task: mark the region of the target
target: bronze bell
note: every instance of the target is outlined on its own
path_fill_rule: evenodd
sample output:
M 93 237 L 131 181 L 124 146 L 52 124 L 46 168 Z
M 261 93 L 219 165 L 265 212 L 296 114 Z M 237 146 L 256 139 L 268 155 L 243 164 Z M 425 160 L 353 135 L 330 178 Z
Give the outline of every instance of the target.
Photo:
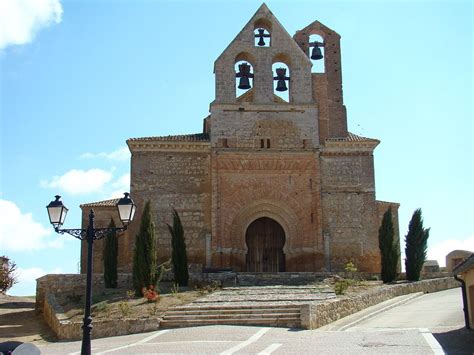
M 263 38 L 264 38 L 264 29 L 258 29 L 258 35 L 255 35 L 259 37 L 258 46 L 265 46 L 265 42 Z
M 241 76 L 243 77 L 240 77 L 238 88 L 244 90 L 246 90 L 251 88 L 249 78 L 245 76 Z
M 274 80 L 277 80 L 277 86 L 275 90 L 280 92 L 285 91 L 289 90 L 288 89 L 286 85 L 286 80 L 289 80 L 290 78 L 286 76 L 286 69 L 284 68 L 277 68 L 276 71 L 277 76 L 274 77 Z
M 319 60 L 323 58 L 322 52 L 320 48 L 316 45 L 317 46 L 314 46 L 312 50 L 311 59 L 315 60 Z
M 289 90 L 288 89 L 286 85 L 286 84 L 285 80 L 278 80 L 277 82 L 276 91 L 281 91 L 279 92 L 285 91 Z
M 239 64 L 238 69 L 239 67 L 239 72 L 235 74 L 237 78 L 240 78 L 238 88 L 241 89 L 246 90 L 251 88 L 249 78 L 253 78 L 254 77 L 252 73 L 250 73 L 250 68 L 252 67 L 246 63 L 241 63 L 243 64 Z

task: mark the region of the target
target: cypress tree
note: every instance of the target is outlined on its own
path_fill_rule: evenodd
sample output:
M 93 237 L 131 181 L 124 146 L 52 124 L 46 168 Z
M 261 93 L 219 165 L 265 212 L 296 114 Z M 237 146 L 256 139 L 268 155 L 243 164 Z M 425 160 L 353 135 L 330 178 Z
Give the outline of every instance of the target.
M 108 227 L 112 229 L 111 230 L 105 239 L 103 251 L 104 277 L 105 288 L 117 288 L 117 268 L 118 246 L 118 240 L 115 228 L 116 227 L 112 217 Z
M 421 209 L 416 209 L 409 223 L 409 227 L 407 235 L 405 237 L 405 244 L 406 242 L 405 253 L 406 257 L 405 262 L 406 277 L 408 281 L 419 281 L 422 268 L 427 256 L 427 244 L 430 229 L 424 229 L 423 224 L 422 213 Z
M 172 260 L 174 276 L 175 281 L 178 285 L 183 286 L 187 286 L 189 278 L 186 247 L 185 243 L 183 227 L 179 216 L 176 210 L 173 208 L 173 226 L 167 225 L 171 235 L 172 239 Z
M 393 225 L 391 207 L 384 213 L 378 236 L 379 242 L 379 247 L 381 254 L 381 278 L 384 283 L 388 283 L 394 281 L 398 275 L 398 265 L 400 254 L 398 244 L 394 239 L 394 229 Z
M 140 228 L 135 240 L 135 245 L 133 261 L 133 285 L 136 296 L 142 296 L 142 288 L 152 286 L 156 286 L 157 276 L 157 257 L 155 227 L 152 218 L 150 203 L 148 200 L 145 205 L 141 220 Z

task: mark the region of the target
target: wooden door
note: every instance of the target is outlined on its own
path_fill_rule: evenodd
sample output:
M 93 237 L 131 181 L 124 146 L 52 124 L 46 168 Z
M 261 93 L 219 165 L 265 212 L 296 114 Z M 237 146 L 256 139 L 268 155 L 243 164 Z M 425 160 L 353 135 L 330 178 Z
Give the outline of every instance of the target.
M 249 272 L 281 272 L 285 271 L 285 256 L 283 252 L 283 247 L 285 243 L 285 234 L 283 229 L 275 220 L 265 217 L 263 217 L 256 220 L 249 225 L 246 234 L 246 240 L 248 251 L 246 258 L 246 270 Z

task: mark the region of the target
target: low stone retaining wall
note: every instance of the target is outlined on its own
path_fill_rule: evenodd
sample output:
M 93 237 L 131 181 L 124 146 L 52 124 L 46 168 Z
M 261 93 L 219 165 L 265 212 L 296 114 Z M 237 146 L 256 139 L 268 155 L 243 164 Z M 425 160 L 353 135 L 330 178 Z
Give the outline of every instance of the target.
M 72 295 L 84 295 L 86 288 L 86 274 L 49 274 L 37 279 L 36 294 L 36 300 L 35 307 L 37 311 L 42 312 L 44 308 L 44 303 L 47 293 L 53 294 Z M 126 273 L 117 274 L 117 279 L 118 287 L 127 289 L 132 287 L 132 274 Z M 103 274 L 93 274 L 92 281 L 93 293 L 102 291 L 105 288 L 103 278 Z
M 435 279 L 423 280 L 418 282 L 404 283 L 383 286 L 377 289 L 355 296 L 326 300 L 322 302 L 311 302 L 301 306 L 301 324 L 304 329 L 315 329 L 366 308 L 395 297 L 411 293 L 420 292 L 426 293 L 439 291 L 461 286 L 453 277 Z M 82 274 L 67 274 L 63 275 L 47 275 L 37 280 L 36 309 L 43 314 L 44 318 L 47 323 L 61 340 L 79 340 L 82 335 L 81 323 L 73 323 L 65 316 L 64 311 L 55 298 L 55 294 L 67 295 L 72 294 L 82 295 L 85 291 L 86 276 Z M 220 273 L 196 274 L 196 277 L 190 277 L 195 282 L 205 282 L 218 281 L 229 284 L 250 285 L 285 284 L 285 285 L 309 283 L 321 280 L 336 273 L 276 273 L 272 274 L 258 273 L 239 273 L 226 272 Z M 160 323 L 159 319 L 123 319 L 111 321 L 93 320 L 93 337 L 97 338 L 158 330 Z M 131 288 L 131 274 L 118 274 L 118 286 L 125 289 Z M 102 274 L 94 274 L 93 279 L 93 292 L 99 292 L 104 289 Z M 339 273 L 342 277 L 345 273 Z
M 352 314 L 379 303 L 395 297 L 417 292 L 429 293 L 458 287 L 461 285 L 452 277 L 424 280 L 416 282 L 404 283 L 384 286 L 376 290 L 372 290 L 366 293 L 351 297 L 334 299 L 321 303 L 310 303 L 302 306 L 301 315 L 301 321 L 303 329 L 315 329 Z
M 56 301 L 54 294 L 47 292 L 43 305 L 43 315 L 46 322 L 55 333 L 59 340 L 80 340 L 82 337 L 82 322 L 72 322 L 66 317 L 62 308 Z M 160 325 L 160 319 L 122 319 L 118 320 L 93 320 L 93 338 L 98 338 L 146 332 L 157 330 Z

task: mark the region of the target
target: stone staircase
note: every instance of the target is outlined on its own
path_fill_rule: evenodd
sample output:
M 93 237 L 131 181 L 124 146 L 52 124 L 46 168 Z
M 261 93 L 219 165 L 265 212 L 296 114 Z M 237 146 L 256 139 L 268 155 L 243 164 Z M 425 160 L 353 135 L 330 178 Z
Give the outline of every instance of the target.
M 301 306 L 313 302 L 320 302 L 336 296 L 328 287 L 302 286 L 255 286 L 253 287 L 230 287 L 196 300 L 188 305 L 177 307 L 165 313 L 159 327 L 170 328 L 209 325 L 252 325 L 278 327 L 301 328 Z
M 166 313 L 160 324 L 160 327 L 170 328 L 209 325 L 250 325 L 297 328 L 301 327 L 301 316 L 300 305 L 249 305 L 247 306 L 216 306 L 194 307 L 180 307 Z

